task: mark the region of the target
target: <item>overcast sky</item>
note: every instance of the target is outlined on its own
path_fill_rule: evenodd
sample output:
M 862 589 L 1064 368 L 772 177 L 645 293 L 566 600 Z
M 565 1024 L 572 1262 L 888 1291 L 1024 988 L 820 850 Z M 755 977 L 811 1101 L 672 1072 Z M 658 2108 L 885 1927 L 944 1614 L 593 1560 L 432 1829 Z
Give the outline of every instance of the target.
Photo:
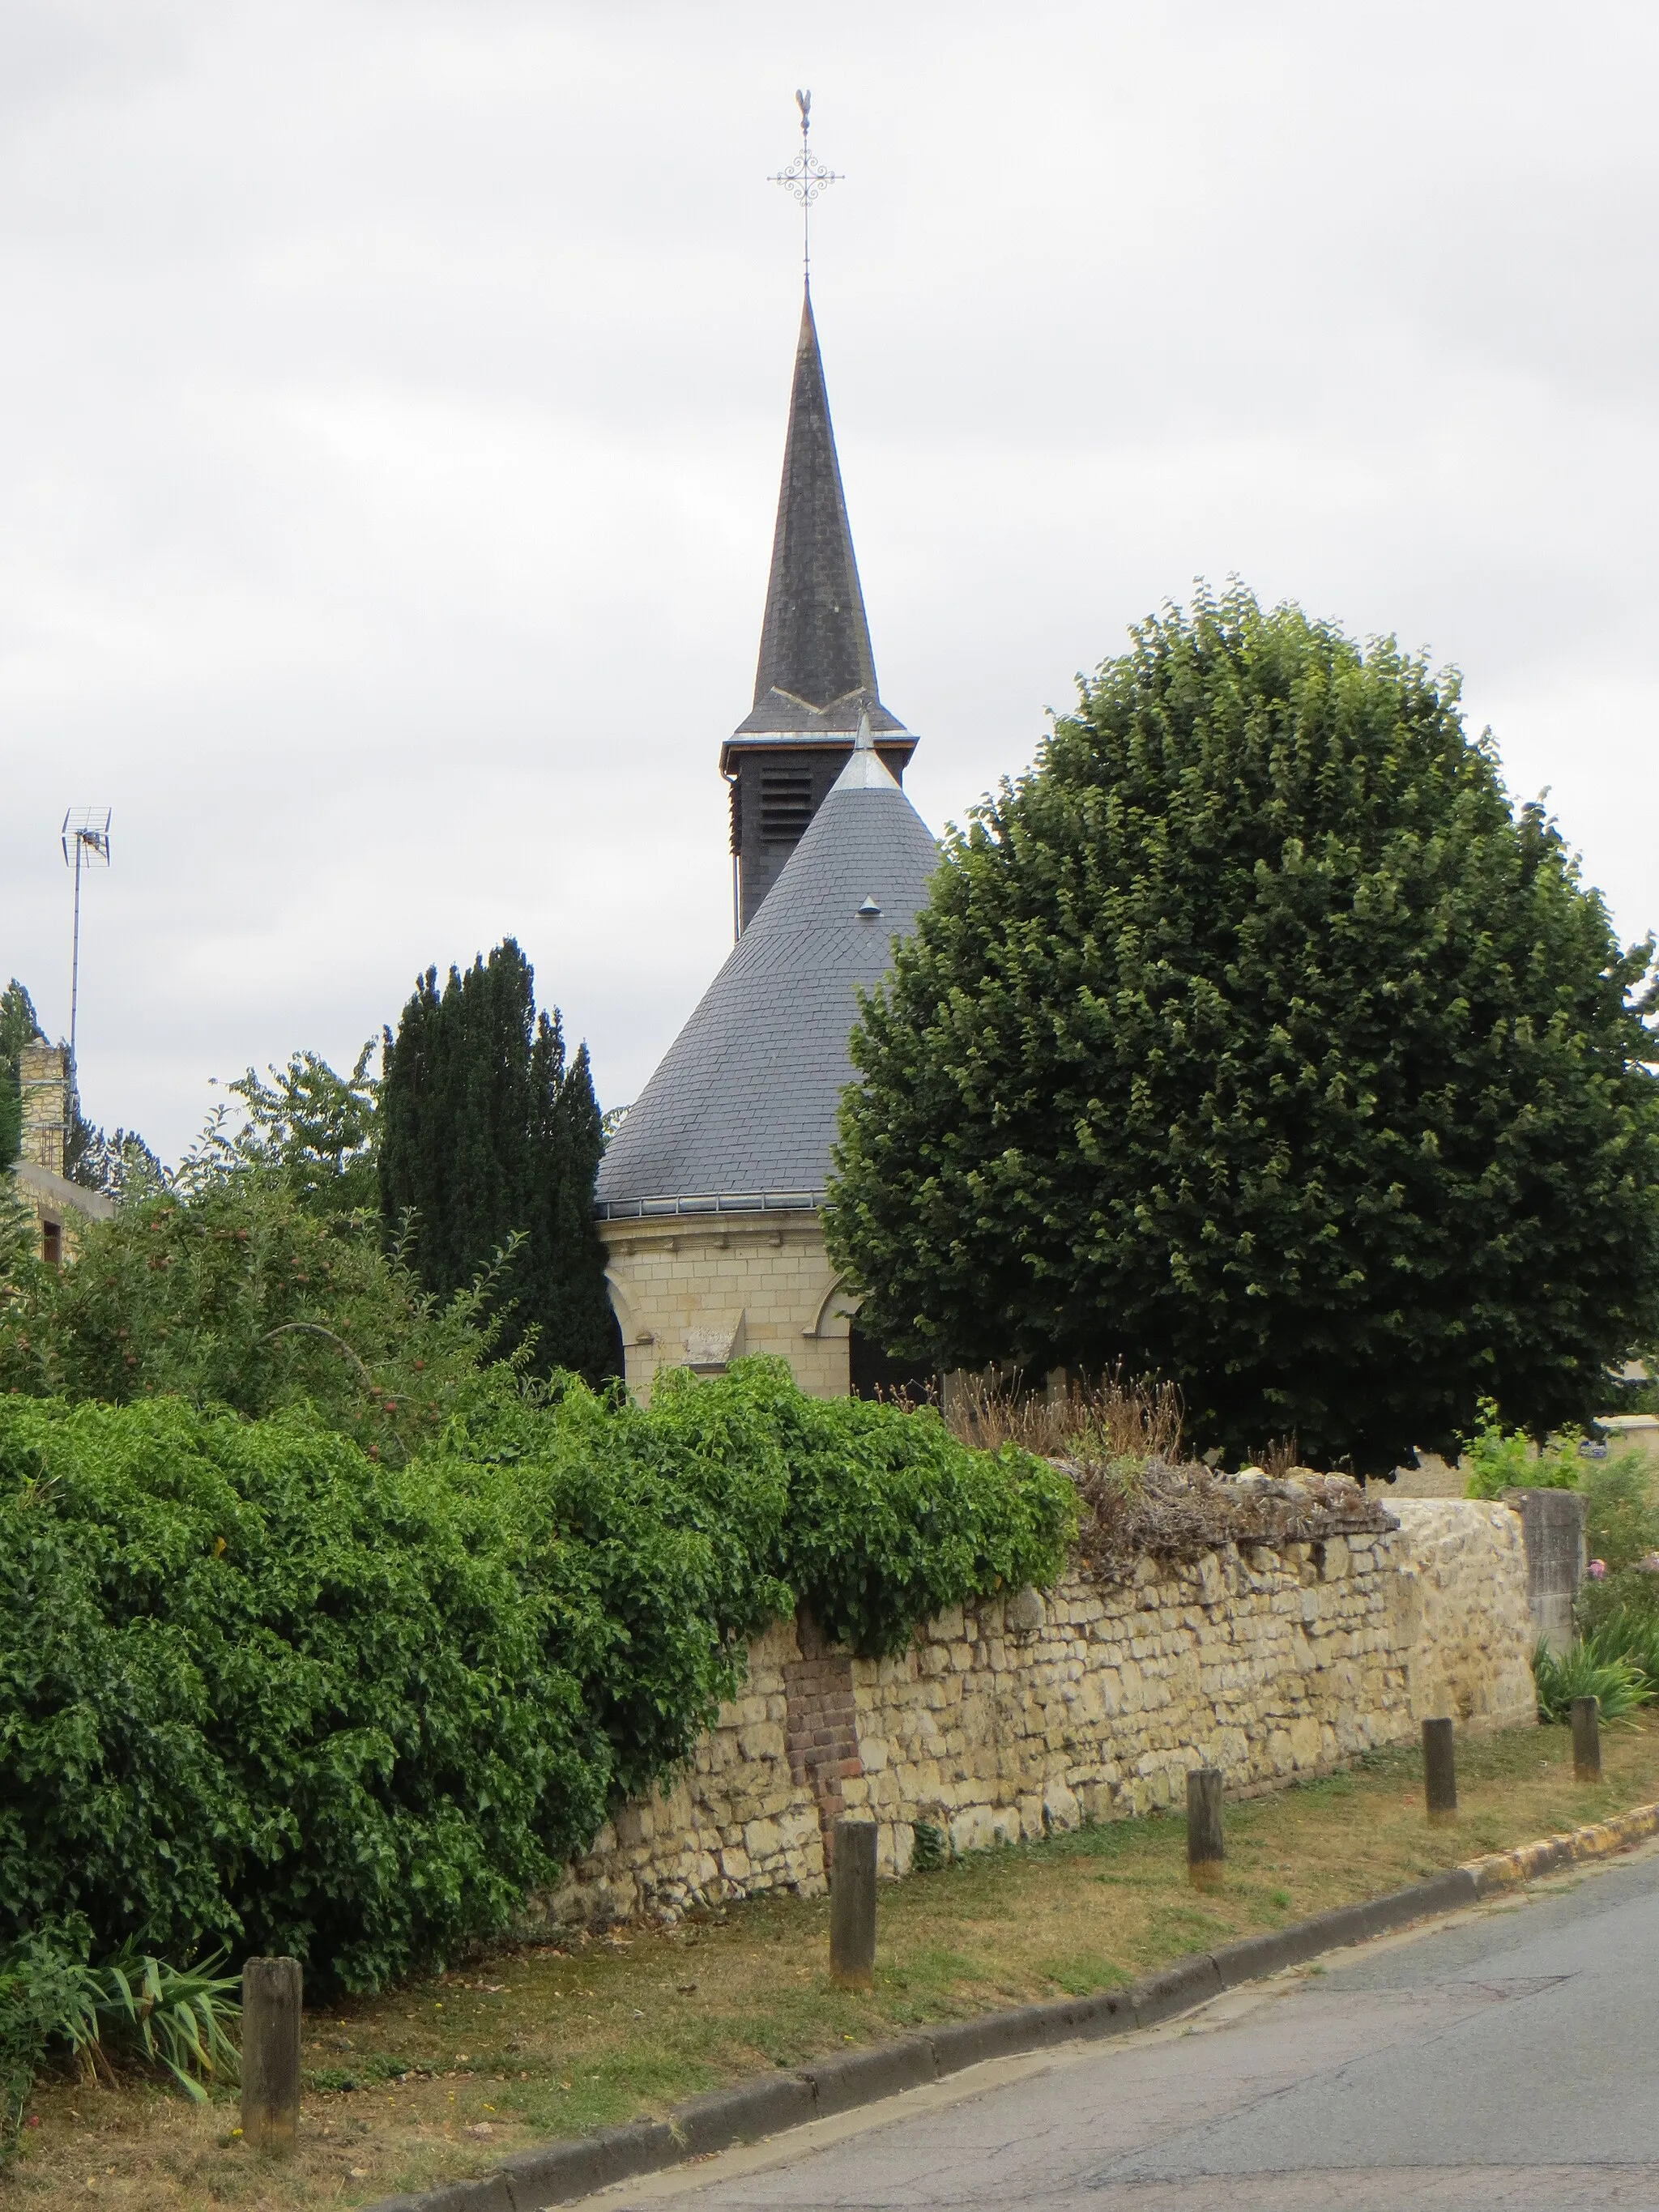
M 922 740 L 908 787 L 935 827 L 1029 761 L 1053 707 L 1158 603 L 1228 576 L 1462 668 L 1471 725 L 1495 728 L 1512 791 L 1550 801 L 1627 938 L 1659 921 L 1659 456 L 1657 11 L 1650 6 L 1146 4 L 567 4 L 567 0 L 0 0 L 0 973 L 22 976 L 54 1035 L 68 1028 L 70 888 L 57 837 L 66 805 L 112 806 L 114 866 L 86 890 L 80 1052 L 84 1107 L 177 1156 L 213 1100 L 209 1081 L 307 1045 L 341 1062 L 402 1005 L 415 975 L 516 933 L 612 1105 L 634 1097 L 730 945 L 731 886 L 718 744 L 750 706 L 799 304 L 799 217 L 766 177 L 795 150 L 793 89 L 812 88 L 815 147 L 843 175 L 815 222 L 814 297 L 884 697 Z

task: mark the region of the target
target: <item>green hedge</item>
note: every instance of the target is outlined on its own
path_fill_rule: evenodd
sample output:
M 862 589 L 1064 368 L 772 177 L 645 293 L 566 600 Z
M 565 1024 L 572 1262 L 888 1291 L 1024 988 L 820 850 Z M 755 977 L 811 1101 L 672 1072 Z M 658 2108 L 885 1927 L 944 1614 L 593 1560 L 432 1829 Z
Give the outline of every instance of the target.
M 718 1381 L 666 1378 L 648 1412 L 568 1384 L 534 1404 L 501 1372 L 482 1378 L 433 1448 L 404 1468 L 386 1466 L 302 1409 L 255 1422 L 167 1400 L 122 1407 L 0 1398 L 0 1945 L 50 1921 L 85 1916 L 98 1955 L 130 1942 L 180 1959 L 213 1945 L 299 1955 L 314 1981 L 365 1990 L 508 1926 L 522 1898 L 590 1840 L 610 1804 L 672 1769 L 741 1677 L 745 1638 L 801 1599 L 866 1652 L 892 1650 L 940 1605 L 1057 1573 L 1073 1525 L 1071 1486 L 1040 1462 L 968 1452 L 932 1414 L 803 1398 L 780 1363 L 747 1360 Z

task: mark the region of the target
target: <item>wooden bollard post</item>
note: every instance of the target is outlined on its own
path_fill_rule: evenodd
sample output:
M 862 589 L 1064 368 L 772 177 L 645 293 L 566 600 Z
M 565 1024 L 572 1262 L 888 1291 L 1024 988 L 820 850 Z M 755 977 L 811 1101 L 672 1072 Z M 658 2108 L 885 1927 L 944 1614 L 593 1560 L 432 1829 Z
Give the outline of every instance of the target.
M 1430 1824 L 1443 1825 L 1456 1818 L 1457 1805 L 1453 1720 L 1447 1717 L 1426 1719 L 1422 1723 L 1426 1813 Z
M 1187 1778 L 1188 1865 L 1189 1881 L 1197 1887 L 1219 1887 L 1224 1875 L 1224 1838 L 1223 1818 L 1223 1771 L 1214 1767 L 1188 1769 Z
M 302 1980 L 300 1962 L 289 1957 L 247 1959 L 242 1974 L 241 2118 L 244 2141 L 258 2152 L 278 2157 L 292 2154 L 296 2148 L 301 2082 Z
M 876 1826 L 869 1821 L 842 1818 L 835 1823 L 830 1888 L 830 1980 L 837 1989 L 866 1991 L 872 1990 L 876 1940 Z
M 1601 1781 L 1602 1775 L 1599 1729 L 1599 1700 L 1595 1695 L 1571 1699 L 1571 1724 L 1575 1780 L 1582 1782 Z

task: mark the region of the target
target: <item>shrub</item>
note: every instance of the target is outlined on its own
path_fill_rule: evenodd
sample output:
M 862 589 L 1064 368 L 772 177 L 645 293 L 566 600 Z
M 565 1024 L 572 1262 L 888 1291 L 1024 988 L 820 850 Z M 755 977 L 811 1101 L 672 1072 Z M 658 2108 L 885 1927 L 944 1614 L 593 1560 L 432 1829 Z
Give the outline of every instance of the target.
M 1575 1429 L 1551 1437 L 1540 1448 L 1522 1431 L 1504 1429 L 1497 1403 L 1484 1396 L 1479 1402 L 1480 1423 L 1474 1434 L 1463 1440 L 1462 1451 L 1470 1468 L 1464 1494 L 1472 1498 L 1492 1498 L 1510 1488 L 1577 1488 L 1585 1463 L 1579 1454 L 1582 1432 Z
M 0 2093 L 5 2102 L 0 2136 L 7 2148 L 15 2140 L 33 2081 L 49 2056 L 60 2050 L 78 2061 L 84 2075 L 110 2075 L 109 2051 L 137 2056 L 164 2069 L 196 2101 L 205 2101 L 204 2081 L 236 2079 L 240 2063 L 230 2031 L 240 2012 L 236 1981 L 215 1975 L 213 1961 L 187 1969 L 127 1949 L 100 1968 L 88 1964 L 88 1929 L 82 1923 L 42 1924 L 0 1956 Z
M 803 1398 L 780 1361 L 747 1360 L 714 1381 L 665 1376 L 651 1409 L 599 1397 L 572 1377 L 528 1395 L 500 1368 L 463 1391 L 439 1441 L 406 1467 L 377 1462 L 303 1408 L 253 1423 L 170 1399 L 118 1407 L 0 1398 L 0 1947 L 53 1921 L 84 1920 L 100 1954 L 127 1943 L 181 1958 L 213 1945 L 300 1956 L 314 1984 L 364 1990 L 508 1927 L 522 1899 L 591 1839 L 610 1804 L 670 1771 L 742 1679 L 746 1638 L 800 1598 L 866 1651 L 895 1649 L 924 1614 L 994 1587 L 1054 1577 L 1073 1525 L 1073 1487 L 1062 1474 L 1010 1449 L 992 1458 L 957 1444 L 933 1414 Z
M 593 1601 L 526 1577 L 509 1471 L 474 1468 L 471 1494 L 422 1467 L 388 1470 L 301 1413 L 252 1425 L 171 1404 L 68 1409 L 13 1401 L 0 1404 L 0 1925 L 12 1941 L 47 1920 L 84 1917 L 100 1950 L 128 1942 L 185 1957 L 204 1944 L 295 1954 L 345 1986 L 363 1989 L 505 1923 L 518 1899 L 598 1825 L 611 1776 L 607 1747 L 560 1651 L 578 1652 L 600 1632 Z
M 1051 1580 L 1077 1528 L 1075 1487 L 1064 1474 L 1010 1445 L 992 1453 L 968 1451 L 951 1437 L 932 1408 L 914 1412 L 858 1401 L 807 1399 L 787 1386 L 781 1362 L 770 1382 L 791 1474 L 790 1504 L 778 1566 L 832 1636 L 872 1656 L 894 1651 L 906 1644 L 918 1621 L 980 1595 Z
M 398 1253 L 383 1252 L 378 1220 L 326 1214 L 273 1171 L 246 1167 L 126 1206 L 111 1221 L 88 1224 L 73 1267 L 21 1267 L 0 1315 L 0 1391 L 118 1403 L 171 1396 L 255 1418 L 304 1404 L 377 1455 L 401 1462 L 442 1429 L 460 1389 L 471 1383 L 491 1356 L 491 1331 L 479 1321 L 489 1284 L 441 1302 L 426 1293 Z
M 1659 1547 L 1659 1510 L 1654 1502 L 1654 1465 L 1639 1449 L 1611 1454 L 1606 1461 L 1581 1461 L 1580 1482 L 1586 1498 L 1586 1540 L 1590 1554 L 1604 1559 L 1610 1575 L 1636 1567 L 1638 1562 Z
M 1532 1662 L 1540 1719 L 1549 1723 L 1568 1720 L 1574 1698 L 1592 1695 L 1599 1700 L 1601 1721 L 1611 1724 L 1626 1718 L 1650 1699 L 1652 1692 L 1643 1668 L 1629 1657 L 1614 1655 L 1595 1638 L 1581 1638 L 1559 1656 L 1541 1637 L 1534 1648 Z

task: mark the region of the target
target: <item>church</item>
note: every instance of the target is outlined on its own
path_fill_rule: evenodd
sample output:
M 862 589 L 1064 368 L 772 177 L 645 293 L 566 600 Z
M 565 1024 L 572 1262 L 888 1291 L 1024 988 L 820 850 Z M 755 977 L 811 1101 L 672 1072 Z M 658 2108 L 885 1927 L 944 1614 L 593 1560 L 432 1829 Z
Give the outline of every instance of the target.
M 597 1209 L 629 1389 L 645 1400 L 659 1366 L 714 1373 L 746 1352 L 781 1354 L 805 1390 L 820 1395 L 865 1395 L 902 1378 L 858 1328 L 856 1305 L 826 1255 L 820 1218 L 841 1091 L 854 1075 L 847 1049 L 860 990 L 878 982 L 926 899 L 939 848 L 901 787 L 917 740 L 881 702 L 837 457 L 809 286 L 804 301 L 752 708 L 722 745 L 719 764 L 730 789 L 736 945 L 611 1140 L 598 1172 Z

